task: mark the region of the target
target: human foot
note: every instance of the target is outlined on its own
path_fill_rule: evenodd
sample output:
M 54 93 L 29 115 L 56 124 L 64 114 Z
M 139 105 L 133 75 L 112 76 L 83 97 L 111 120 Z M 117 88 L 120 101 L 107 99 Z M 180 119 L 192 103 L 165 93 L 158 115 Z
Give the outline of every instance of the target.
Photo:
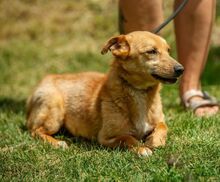
M 218 113 L 219 111 L 219 104 L 215 98 L 209 96 L 207 92 L 200 92 L 202 91 L 191 89 L 193 90 L 189 90 L 183 94 L 182 101 L 185 107 L 192 110 L 196 116 L 201 117 L 207 117 L 212 116 Z

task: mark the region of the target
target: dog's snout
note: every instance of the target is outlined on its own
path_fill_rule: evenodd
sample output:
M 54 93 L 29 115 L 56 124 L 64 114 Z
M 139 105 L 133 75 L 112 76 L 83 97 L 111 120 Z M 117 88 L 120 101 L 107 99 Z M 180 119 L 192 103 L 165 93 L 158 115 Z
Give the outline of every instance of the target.
M 184 67 L 181 65 L 175 65 L 174 67 L 174 71 L 176 76 L 180 76 L 183 72 L 184 71 Z

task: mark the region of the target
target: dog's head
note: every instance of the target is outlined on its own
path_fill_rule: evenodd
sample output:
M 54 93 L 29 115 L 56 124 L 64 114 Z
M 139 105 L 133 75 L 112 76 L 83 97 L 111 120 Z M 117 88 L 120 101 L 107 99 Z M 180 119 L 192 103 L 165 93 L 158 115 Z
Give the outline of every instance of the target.
M 146 31 L 137 31 L 125 35 L 121 35 L 111 38 L 103 48 L 101 52 L 103 54 L 107 53 L 110 50 L 115 57 L 115 62 L 123 68 L 124 72 L 126 78 L 131 79 L 134 84 L 135 80 L 139 85 L 136 85 L 141 88 L 146 86 L 155 84 L 159 82 L 166 83 L 175 83 L 178 77 L 182 74 L 184 69 L 182 65 L 172 58 L 169 54 L 170 49 L 168 45 L 164 39 L 159 36 Z

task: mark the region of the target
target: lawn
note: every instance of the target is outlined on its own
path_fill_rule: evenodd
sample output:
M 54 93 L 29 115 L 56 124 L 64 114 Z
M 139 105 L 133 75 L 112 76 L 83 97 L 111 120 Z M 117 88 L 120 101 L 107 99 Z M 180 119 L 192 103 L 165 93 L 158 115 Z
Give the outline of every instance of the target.
M 178 96 L 178 85 L 164 86 L 162 96 L 166 118 L 169 129 L 168 141 L 166 147 L 155 150 L 154 155 L 148 158 L 139 157 L 125 150 L 113 150 L 101 147 L 97 143 L 74 137 L 63 130 L 54 136 L 68 142 L 69 146 L 68 150 L 56 149 L 41 141 L 31 138 L 25 127 L 25 102 L 34 87 L 43 76 L 50 73 L 61 73 L 87 71 L 89 70 L 106 72 L 111 61 L 111 55 L 100 56 L 101 47 L 109 37 L 117 34 L 117 0 L 106 1 L 98 0 L 85 0 L 81 1 L 59 0 L 48 1 L 40 0 L 0 0 L 0 7 L 0 138 L 0 181 L 220 181 L 220 115 L 210 118 L 195 118 L 191 112 L 187 112 L 180 106 Z M 220 11 L 217 11 L 215 25 L 208 63 L 202 79 L 205 91 L 206 90 L 220 99 L 220 79 L 219 75 L 220 65 Z M 172 25 L 170 24 L 162 33 L 174 50 L 172 54 L 176 57 Z M 172 1 L 165 2 L 166 14 L 169 14 Z

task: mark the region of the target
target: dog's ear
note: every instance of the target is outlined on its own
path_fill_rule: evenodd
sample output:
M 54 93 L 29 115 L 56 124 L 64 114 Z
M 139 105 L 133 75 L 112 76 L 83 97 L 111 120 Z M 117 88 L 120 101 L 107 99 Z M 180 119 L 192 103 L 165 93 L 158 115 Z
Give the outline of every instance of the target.
M 110 50 L 114 56 L 124 59 L 126 59 L 129 54 L 130 50 L 130 48 L 129 44 L 126 39 L 125 35 L 119 35 L 119 36 L 111 38 L 103 48 L 101 52 L 101 54 L 105 54 Z

